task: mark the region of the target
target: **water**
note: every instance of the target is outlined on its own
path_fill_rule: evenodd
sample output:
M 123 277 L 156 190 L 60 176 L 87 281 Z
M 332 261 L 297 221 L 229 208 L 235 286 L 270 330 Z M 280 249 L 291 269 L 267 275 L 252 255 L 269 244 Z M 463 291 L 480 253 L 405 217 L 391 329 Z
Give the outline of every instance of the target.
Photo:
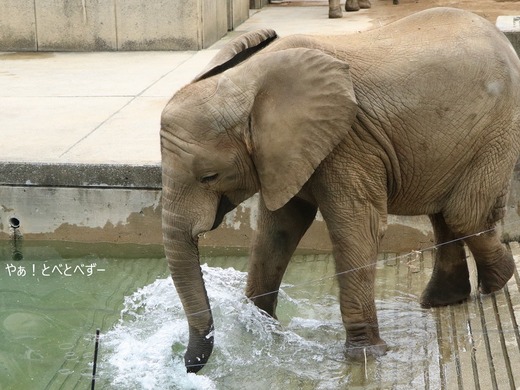
M 425 310 L 418 305 L 419 295 L 429 277 L 430 267 L 412 256 L 396 261 L 381 260 L 378 264 L 376 295 L 381 334 L 390 347 L 384 357 L 363 362 L 347 362 L 343 356 L 344 330 L 340 317 L 332 257 L 327 254 L 295 256 L 288 268 L 280 294 L 276 321 L 260 313 L 243 295 L 248 256 L 207 254 L 203 259 L 203 270 L 215 321 L 215 348 L 208 364 L 197 374 L 186 374 L 183 357 L 188 337 L 187 323 L 178 297 L 168 276 L 160 248 L 107 246 L 103 247 L 56 244 L 52 247 L 24 243 L 24 260 L 16 262 L 11 259 L 8 245 L 0 247 L 0 390 L 66 389 L 90 388 L 95 330 L 100 327 L 101 333 L 96 389 L 378 389 L 421 389 L 456 386 L 460 371 L 472 373 L 463 362 L 470 362 L 480 345 L 471 344 L 476 336 L 465 329 L 470 325 L 477 329 L 481 321 L 473 307 L 480 301 L 445 309 Z M 511 333 L 505 342 L 514 344 L 515 336 Z M 444 328 L 452 321 L 458 328 Z M 19 272 L 21 266 L 25 267 L 25 274 Z
M 203 271 L 215 319 L 215 348 L 209 363 L 198 375 L 185 373 L 183 358 L 188 332 L 181 306 L 168 278 L 159 279 L 126 298 L 121 321 L 105 335 L 103 342 L 106 353 L 103 360 L 103 376 L 110 377 L 114 389 L 272 389 L 391 388 L 414 389 L 418 383 L 424 388 L 425 369 L 437 352 L 436 345 L 435 320 L 419 307 L 416 296 L 404 293 L 384 301 L 378 301 L 383 336 L 392 347 L 385 357 L 365 363 L 346 362 L 343 356 L 344 331 L 339 312 L 337 289 L 334 278 L 315 281 L 318 277 L 335 274 L 332 259 L 329 255 L 295 257 L 291 265 L 279 296 L 278 322 L 262 314 L 242 296 L 247 274 L 236 269 L 244 269 L 248 258 L 210 258 L 211 266 L 203 265 Z M 218 267 L 214 263 L 234 263 L 235 268 Z
M 91 381 L 95 330 L 100 327 L 102 333 L 107 332 L 120 318 L 124 296 L 132 294 L 136 289 L 152 282 L 158 277 L 166 277 L 165 263 L 161 253 L 149 248 L 133 246 L 102 246 L 55 243 L 51 246 L 39 243 L 23 243 L 23 260 L 14 262 L 10 243 L 0 243 L 0 390 L 26 390 L 87 388 Z

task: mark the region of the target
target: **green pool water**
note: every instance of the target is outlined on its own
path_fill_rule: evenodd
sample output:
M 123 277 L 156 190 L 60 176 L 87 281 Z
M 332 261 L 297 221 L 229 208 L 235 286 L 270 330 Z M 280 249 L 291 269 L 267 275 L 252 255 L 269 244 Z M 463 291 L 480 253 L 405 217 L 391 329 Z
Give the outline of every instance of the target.
M 125 296 L 161 277 L 166 277 L 166 268 L 161 249 L 156 247 L 100 245 L 87 245 L 64 243 L 24 243 L 22 250 L 23 259 L 17 261 L 9 242 L 1 242 L 0 250 L 0 389 L 26 390 L 47 389 L 89 389 L 92 379 L 92 367 L 96 329 L 100 329 L 103 335 L 119 320 Z M 106 388 L 100 379 L 99 388 Z

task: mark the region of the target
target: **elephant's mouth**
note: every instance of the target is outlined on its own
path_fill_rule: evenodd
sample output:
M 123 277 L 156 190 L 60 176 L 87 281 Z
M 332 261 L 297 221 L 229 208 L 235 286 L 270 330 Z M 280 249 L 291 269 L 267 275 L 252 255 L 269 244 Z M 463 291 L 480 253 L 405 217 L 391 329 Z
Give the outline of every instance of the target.
M 219 204 L 216 214 L 213 226 L 210 230 L 213 230 L 217 228 L 221 223 L 225 215 L 236 207 L 225 195 L 222 195 Z

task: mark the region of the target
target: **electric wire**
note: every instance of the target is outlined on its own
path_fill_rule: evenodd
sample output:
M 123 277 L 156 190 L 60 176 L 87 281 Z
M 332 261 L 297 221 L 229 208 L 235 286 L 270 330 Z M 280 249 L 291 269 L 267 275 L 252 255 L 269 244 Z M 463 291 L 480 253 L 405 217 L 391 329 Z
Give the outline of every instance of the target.
M 375 266 L 383 261 L 387 261 L 398 260 L 413 255 L 419 255 L 425 252 L 437 249 L 443 246 L 468 239 L 469 238 L 479 236 L 493 231 L 497 229 L 497 227 L 486 229 L 473 234 L 468 235 L 448 241 L 430 246 L 431 247 L 424 248 L 420 250 L 414 250 L 391 258 L 381 259 L 362 266 L 339 272 L 308 281 L 284 287 L 284 290 L 298 288 L 302 286 L 323 282 L 324 281 L 345 274 L 358 271 L 366 268 Z M 280 293 L 281 288 L 249 297 L 247 298 L 253 302 L 254 299 Z M 210 309 L 206 309 L 193 313 L 187 314 L 187 317 L 202 314 L 212 310 Z M 520 221 L 516 221 L 500 225 L 503 227 L 520 224 Z M 213 307 L 218 308 L 218 305 Z

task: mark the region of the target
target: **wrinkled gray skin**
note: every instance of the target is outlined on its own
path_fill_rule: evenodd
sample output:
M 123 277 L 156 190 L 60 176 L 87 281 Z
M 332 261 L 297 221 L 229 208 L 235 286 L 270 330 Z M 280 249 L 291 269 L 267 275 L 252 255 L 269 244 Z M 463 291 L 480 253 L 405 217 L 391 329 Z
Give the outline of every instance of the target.
M 294 249 L 320 209 L 330 234 L 339 282 L 341 315 L 346 331 L 346 356 L 382 355 L 387 349 L 379 334 L 374 297 L 375 262 L 389 213 L 403 215 L 429 215 L 438 245 L 491 228 L 503 217 L 511 174 L 520 150 L 520 62 L 509 42 L 493 25 L 472 13 L 439 7 L 416 14 L 384 27 L 366 33 L 333 37 L 290 36 L 279 40 L 271 29 L 246 34 L 228 44 L 202 74 L 176 94 L 163 110 L 161 126 L 163 177 L 163 229 L 165 249 L 173 280 L 187 315 L 190 335 L 185 361 L 188 371 L 198 371 L 207 362 L 213 347 L 213 321 L 200 268 L 198 250 L 198 235 L 217 227 L 226 213 L 260 190 L 258 229 L 252 242 L 246 295 L 269 315 L 275 316 L 278 288 Z M 475 257 L 481 293 L 491 293 L 502 288 L 513 272 L 514 262 L 493 231 L 438 247 L 433 273 L 420 301 L 424 307 L 453 304 L 468 298 L 471 291 L 463 244 L 467 245 Z

